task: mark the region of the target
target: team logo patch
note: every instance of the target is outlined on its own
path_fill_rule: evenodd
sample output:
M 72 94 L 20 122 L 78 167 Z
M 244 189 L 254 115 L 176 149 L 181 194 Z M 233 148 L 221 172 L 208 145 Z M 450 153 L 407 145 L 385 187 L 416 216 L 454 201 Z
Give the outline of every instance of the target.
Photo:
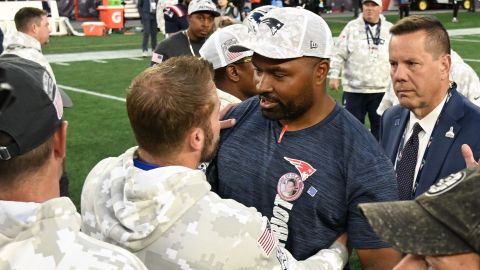
M 293 201 L 299 198 L 303 191 L 304 186 L 303 182 L 301 178 L 298 174 L 294 173 L 285 173 L 279 180 L 277 186 L 277 192 L 282 199 L 286 201 Z
M 223 53 L 224 54 L 226 59 L 228 62 L 232 62 L 235 60 L 236 60 L 242 56 L 242 53 L 236 52 L 230 52 L 228 49 L 229 47 L 233 45 L 238 44 L 238 40 L 236 38 L 232 38 L 223 42 L 221 46 Z
M 450 190 L 463 180 L 466 176 L 466 172 L 465 171 L 461 171 L 450 175 L 445 178 L 441 179 L 435 184 L 429 188 L 429 190 L 424 194 L 427 196 L 436 196 L 444 193 Z
M 318 191 L 315 187 L 311 186 L 310 187 L 307 191 L 308 194 L 312 197 L 314 197 L 317 193 Z
M 270 223 L 267 218 L 263 217 L 262 231 L 258 239 L 257 238 L 257 242 L 266 256 L 269 257 L 272 252 L 277 245 L 277 241 L 271 228 L 271 227 Z
M 301 176 L 303 181 L 305 181 L 309 176 L 314 175 L 312 174 L 316 172 L 316 169 L 312 167 L 309 163 L 306 162 L 301 160 L 284 157 L 284 159 L 288 161 L 291 164 L 296 167 Z
M 284 23 L 283 23 L 278 20 L 274 18 L 265 18 L 260 22 L 265 24 L 270 28 L 272 35 L 273 37 L 279 29 L 280 30 L 284 25 Z

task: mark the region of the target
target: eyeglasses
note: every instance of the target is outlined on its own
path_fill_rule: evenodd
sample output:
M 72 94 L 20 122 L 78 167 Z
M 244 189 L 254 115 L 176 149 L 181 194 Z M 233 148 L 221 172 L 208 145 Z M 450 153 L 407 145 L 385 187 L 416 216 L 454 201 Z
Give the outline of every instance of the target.
M 250 56 L 246 57 L 245 57 L 232 63 L 233 64 L 242 64 L 252 62 L 252 57 Z

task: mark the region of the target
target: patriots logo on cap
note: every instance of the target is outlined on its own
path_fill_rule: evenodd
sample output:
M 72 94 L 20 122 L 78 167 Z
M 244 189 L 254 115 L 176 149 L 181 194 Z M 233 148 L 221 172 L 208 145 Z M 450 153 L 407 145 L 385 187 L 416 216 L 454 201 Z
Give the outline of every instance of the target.
M 272 33 L 272 36 L 274 36 L 278 30 L 280 30 L 284 25 L 284 23 L 283 23 L 278 20 L 274 18 L 265 18 L 260 22 L 266 24 L 270 29 Z
M 301 160 L 285 157 L 283 158 L 296 167 L 301 176 L 303 181 L 304 181 L 310 176 L 317 171 L 316 170 L 316 169 L 311 166 L 310 164 L 306 162 Z
M 251 17 L 258 25 L 261 21 L 261 20 L 265 15 L 265 13 L 261 12 L 254 12 L 251 16 Z

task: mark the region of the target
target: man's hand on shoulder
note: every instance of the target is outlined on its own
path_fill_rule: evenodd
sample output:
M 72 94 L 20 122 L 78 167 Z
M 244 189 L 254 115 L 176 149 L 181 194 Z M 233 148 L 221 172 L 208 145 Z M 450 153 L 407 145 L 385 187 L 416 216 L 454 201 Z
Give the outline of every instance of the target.
M 234 119 L 228 119 L 222 120 L 225 116 L 236 104 L 231 104 L 233 103 L 226 105 L 225 107 L 221 109 L 219 113 L 220 127 L 222 129 L 230 128 L 234 126 L 236 122 L 236 120 Z

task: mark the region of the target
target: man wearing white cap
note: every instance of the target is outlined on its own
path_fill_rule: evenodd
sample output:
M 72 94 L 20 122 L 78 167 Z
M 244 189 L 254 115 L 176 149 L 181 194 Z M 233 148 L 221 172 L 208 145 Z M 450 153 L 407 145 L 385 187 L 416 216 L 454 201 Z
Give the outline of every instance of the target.
M 210 0 L 194 0 L 189 3 L 188 10 L 188 20 L 189 26 L 187 30 L 179 32 L 162 41 L 156 48 L 152 56 L 151 65 L 155 65 L 175 56 L 186 55 L 200 56 L 199 54 L 199 50 L 205 41 L 212 32 L 214 25 L 214 18 L 220 15 L 217 10 L 215 4 Z
M 221 104 L 221 108 L 230 103 L 238 103 L 248 98 L 257 94 L 256 91 L 253 66 L 251 62 L 252 51 L 238 52 L 232 52 L 228 51 L 229 47 L 236 44 L 248 38 L 248 28 L 244 25 L 240 24 L 236 24 L 222 28 L 218 30 L 210 36 L 200 50 L 200 55 L 211 63 L 214 69 L 214 81 L 217 88 L 217 93 L 220 99 Z
M 382 0 L 363 0 L 363 11 L 362 15 L 348 23 L 341 33 L 336 42 L 335 51 L 331 63 L 331 67 L 329 75 L 330 80 L 329 84 L 334 90 L 338 90 L 340 84 L 339 79 L 342 78 L 343 94 L 343 104 L 347 110 L 351 113 L 362 123 L 364 123 L 366 114 L 368 114 L 372 134 L 378 139 L 379 135 L 380 117 L 376 111 L 389 84 L 390 80 L 389 74 L 390 68 L 388 55 L 388 45 L 390 38 L 389 28 L 393 25 L 385 19 L 381 14 L 382 10 Z
M 359 211 L 357 205 L 361 202 L 388 201 L 397 199 L 397 189 L 392 166 L 373 137 L 355 118 L 333 100 L 326 92 L 326 81 L 333 42 L 330 30 L 324 20 L 319 16 L 306 10 L 294 8 L 280 8 L 269 11 L 261 20 L 249 43 L 230 46 L 230 51 L 254 50 L 252 61 L 259 77 L 257 88 L 259 96 L 244 101 L 226 115 L 226 119 L 236 118 L 235 126 L 222 132 L 219 152 L 208 168 L 207 174 L 212 187 L 221 197 L 234 199 L 248 206 L 253 206 L 269 219 L 278 240 L 296 258 L 301 260 L 330 245 L 340 233 L 347 232 L 349 239 L 349 247 L 356 249 L 364 269 L 390 269 L 400 259 L 400 255 L 377 237 Z M 293 180 L 297 189 L 293 194 L 286 194 L 284 187 Z

